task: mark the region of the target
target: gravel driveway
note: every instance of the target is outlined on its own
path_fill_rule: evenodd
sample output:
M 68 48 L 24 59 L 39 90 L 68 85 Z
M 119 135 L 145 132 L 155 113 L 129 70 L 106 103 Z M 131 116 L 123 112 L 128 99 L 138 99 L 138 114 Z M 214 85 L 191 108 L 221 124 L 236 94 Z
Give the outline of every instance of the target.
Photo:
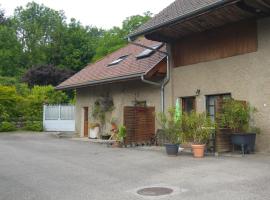
M 138 199 L 203 200 L 270 200 L 270 156 L 257 154 L 244 157 L 207 157 L 203 159 L 195 159 L 190 156 L 182 155 L 175 157 L 168 157 L 162 152 L 139 148 L 133 149 L 114 149 L 98 144 L 67 139 L 59 139 L 49 135 L 41 134 L 13 134 L 0 134 L 0 200 L 105 200 L 129 200 Z M 143 197 L 136 194 L 136 190 L 146 186 L 164 186 L 172 188 L 174 192 L 169 196 L 157 197 Z

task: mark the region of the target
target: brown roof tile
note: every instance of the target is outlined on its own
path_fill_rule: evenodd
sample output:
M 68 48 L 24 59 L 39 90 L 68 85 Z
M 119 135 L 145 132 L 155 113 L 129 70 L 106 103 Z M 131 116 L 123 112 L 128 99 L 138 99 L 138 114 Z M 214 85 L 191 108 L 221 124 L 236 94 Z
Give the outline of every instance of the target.
M 122 48 L 93 64 L 91 64 L 86 67 L 79 72 L 56 87 L 58 89 L 62 89 L 73 88 L 91 85 L 102 82 L 106 82 L 107 80 L 116 78 L 121 79 L 127 79 L 127 77 L 140 77 L 141 74 L 145 73 L 162 61 L 165 57 L 165 55 L 159 52 L 156 52 L 150 56 L 142 59 L 138 59 L 135 57 L 145 49 L 143 48 L 129 43 L 126 47 Z M 146 46 L 152 46 L 160 43 L 141 38 L 135 42 L 142 44 Z M 117 65 L 109 66 L 108 65 L 115 60 L 124 55 L 130 55 Z M 165 51 L 165 47 L 163 45 L 162 50 Z

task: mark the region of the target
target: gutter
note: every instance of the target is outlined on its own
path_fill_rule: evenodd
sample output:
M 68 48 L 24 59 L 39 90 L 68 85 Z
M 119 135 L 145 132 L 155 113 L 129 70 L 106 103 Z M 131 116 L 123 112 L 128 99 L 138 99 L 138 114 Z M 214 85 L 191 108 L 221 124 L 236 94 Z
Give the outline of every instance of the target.
M 156 30 L 164 27 L 165 26 L 169 26 L 181 20 L 185 20 L 186 19 L 194 16 L 195 15 L 199 15 L 210 10 L 211 9 L 215 9 L 221 6 L 232 3 L 236 3 L 242 0 L 224 0 L 213 4 L 200 8 L 189 13 L 185 15 L 183 15 L 173 19 L 160 24 L 143 30 L 133 34 L 130 34 L 128 37 L 129 40 L 139 36 L 142 35 L 148 34 Z
M 141 75 L 141 81 L 148 84 L 160 87 L 161 103 L 161 112 L 163 112 L 164 114 L 165 108 L 165 87 L 168 83 L 170 80 L 170 55 L 166 52 L 160 51 L 159 49 L 155 49 L 135 42 L 132 42 L 130 38 L 128 38 L 128 42 L 134 45 L 139 46 L 144 48 L 149 49 L 153 51 L 161 53 L 165 55 L 166 55 L 167 63 L 167 71 L 166 76 L 160 84 L 160 82 L 156 82 L 145 79 L 145 74 L 146 76 L 149 71 L 148 71 Z
M 123 81 L 129 79 L 140 79 L 140 78 L 144 73 L 136 73 L 138 74 L 134 74 L 123 76 L 117 77 L 105 79 L 94 81 L 86 82 L 78 84 L 63 86 L 58 86 L 54 89 L 58 90 L 71 89 L 87 87 L 91 85 L 91 86 L 96 85 L 100 85 L 105 84 L 116 81 Z

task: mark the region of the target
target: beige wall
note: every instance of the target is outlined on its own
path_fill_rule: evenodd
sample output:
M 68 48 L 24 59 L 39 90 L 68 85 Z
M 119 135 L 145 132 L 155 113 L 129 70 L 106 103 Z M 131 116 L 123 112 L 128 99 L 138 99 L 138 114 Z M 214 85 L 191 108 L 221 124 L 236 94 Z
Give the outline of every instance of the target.
M 174 68 L 172 72 L 171 80 L 166 87 L 165 94 L 165 107 L 167 108 L 175 103 L 176 98 L 190 96 L 194 96 L 197 89 L 201 89 L 201 94 L 196 98 L 197 111 L 201 112 L 205 111 L 206 103 L 205 95 L 209 95 L 227 93 L 231 93 L 235 99 L 246 100 L 258 109 L 256 116 L 257 125 L 261 128 L 262 134 L 258 136 L 257 143 L 258 150 L 264 152 L 270 152 L 270 18 L 258 21 L 258 51 L 253 53 L 207 62 Z M 102 86 L 90 87 L 77 90 L 76 117 L 76 131 L 81 134 L 82 107 L 89 107 L 90 114 L 95 99 L 108 91 L 113 98 L 116 108 L 111 115 L 117 118 L 119 124 L 123 123 L 123 107 L 131 105 L 134 100 L 146 100 L 149 106 L 155 106 L 157 112 L 160 111 L 160 91 L 158 87 L 136 81 L 131 82 L 106 85 Z M 107 125 L 107 130 L 110 128 Z
M 77 91 L 76 114 L 76 131 L 82 136 L 81 128 L 82 122 L 82 111 L 83 107 L 89 107 L 89 113 L 90 121 L 95 122 L 97 120 L 93 120 L 91 116 L 91 111 L 94 103 L 97 98 L 104 94 L 108 93 L 112 96 L 114 103 L 115 108 L 111 115 L 107 115 L 108 122 L 106 126 L 106 130 L 103 132 L 108 132 L 111 127 L 109 124 L 109 120 L 110 120 L 112 116 L 117 119 L 119 125 L 123 123 L 123 110 L 124 106 L 132 106 L 135 99 L 139 101 L 143 101 L 146 100 L 148 106 L 154 106 L 157 113 L 160 111 L 160 88 L 158 87 L 143 83 L 140 81 L 129 81 L 131 82 L 126 82 L 114 84 L 104 85 L 79 89 Z
M 205 101 L 205 95 L 228 93 L 232 94 L 233 98 L 241 100 L 247 100 L 260 111 L 256 115 L 257 125 L 261 128 L 262 132 L 257 141 L 257 148 L 261 151 L 265 151 L 270 152 L 270 18 L 258 21 L 258 52 L 253 53 L 207 62 L 186 66 L 178 67 L 173 69 L 172 77 L 173 97 L 174 101 L 177 97 L 194 96 L 197 89 L 201 89 L 201 94 L 196 98 L 197 107 L 197 111 L 205 111 L 206 104 Z

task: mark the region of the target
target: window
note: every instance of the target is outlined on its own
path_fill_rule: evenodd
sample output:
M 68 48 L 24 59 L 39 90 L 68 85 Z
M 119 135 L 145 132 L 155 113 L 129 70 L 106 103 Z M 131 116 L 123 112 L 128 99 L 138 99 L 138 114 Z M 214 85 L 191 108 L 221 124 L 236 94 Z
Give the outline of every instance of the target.
M 182 98 L 182 108 L 183 112 L 190 113 L 192 111 L 196 111 L 196 98 L 194 97 L 184 97 L 186 98 Z
M 128 55 L 123 55 L 125 56 L 122 56 L 115 60 L 109 64 L 107 65 L 110 66 L 117 65 L 118 64 L 128 57 Z
M 153 54 L 154 52 L 154 50 L 149 49 L 145 49 L 145 50 L 141 52 L 141 53 L 136 56 L 137 59 L 140 59 L 145 58 Z M 151 48 L 156 50 L 160 48 L 162 45 L 163 44 L 157 44 L 152 46 L 151 47 Z
M 210 117 L 212 121 L 215 121 L 217 113 L 218 107 L 218 101 L 219 101 L 231 98 L 231 94 L 222 94 L 218 95 L 210 95 L 206 96 L 206 109 L 207 113 Z

